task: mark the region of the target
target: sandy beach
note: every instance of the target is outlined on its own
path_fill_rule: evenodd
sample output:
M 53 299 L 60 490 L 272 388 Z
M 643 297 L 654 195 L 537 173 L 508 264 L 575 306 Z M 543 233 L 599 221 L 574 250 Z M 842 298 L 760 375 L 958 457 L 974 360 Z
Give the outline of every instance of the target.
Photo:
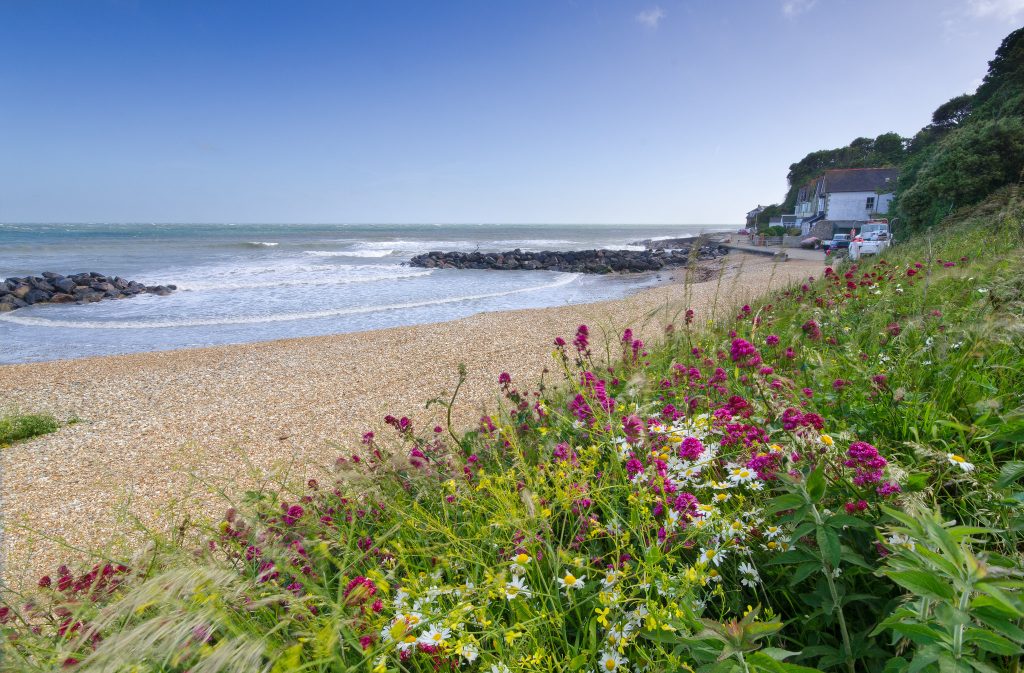
M 114 559 L 129 559 L 143 526 L 167 534 L 186 517 L 217 516 L 240 494 L 267 479 L 280 478 L 292 483 L 325 473 L 338 455 L 358 451 L 360 434 L 369 429 L 382 433 L 384 414 L 406 415 L 419 425 L 436 423 L 443 411 L 424 408 L 424 401 L 454 388 L 460 361 L 468 366 L 468 379 L 455 406 L 455 420 L 461 428 L 472 425 L 495 399 L 498 374 L 507 370 L 519 387 L 530 387 L 550 360 L 553 338 L 570 337 L 581 322 L 590 325 L 595 342 L 618 335 L 627 325 L 650 341 L 683 309 L 693 307 L 699 321 L 709 318 L 715 305 L 721 312 L 792 281 L 822 273 L 822 261 L 792 260 L 781 264 L 767 257 L 731 254 L 699 284 L 683 270 L 663 274 L 668 282 L 620 300 L 552 308 L 480 314 L 456 321 L 366 332 L 199 349 L 0 366 L 1 410 L 52 413 L 62 420 L 77 419 L 53 434 L 7 448 L 2 452 L 3 576 L 9 587 L 18 587 L 63 563 L 88 561 L 87 548 Z

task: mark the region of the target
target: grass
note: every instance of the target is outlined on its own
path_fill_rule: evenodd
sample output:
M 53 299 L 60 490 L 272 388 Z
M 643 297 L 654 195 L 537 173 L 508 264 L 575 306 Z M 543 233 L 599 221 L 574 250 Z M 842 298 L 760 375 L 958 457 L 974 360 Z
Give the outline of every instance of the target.
M 660 343 L 643 345 L 628 333 L 599 344 L 584 327 L 554 348 L 554 384 L 540 389 L 502 377 L 500 408 L 469 433 L 413 428 L 405 418 L 388 417 L 392 437 L 367 436 L 360 458 L 339 461 L 339 481 L 248 493 L 218 524 L 191 529 L 177 545 L 159 540 L 137 559 L 74 571 L 63 567 L 0 611 L 2 655 L 18 670 L 273 671 L 593 671 L 687 670 L 714 673 L 841 671 L 1019 671 L 1024 634 L 1022 579 L 1024 387 L 1024 207 L 1010 189 L 877 259 L 844 265 L 715 321 L 682 312 Z
M 0 448 L 9 446 L 15 442 L 21 441 L 56 431 L 59 427 L 59 423 L 52 415 L 44 414 L 26 414 L 14 413 L 0 417 Z

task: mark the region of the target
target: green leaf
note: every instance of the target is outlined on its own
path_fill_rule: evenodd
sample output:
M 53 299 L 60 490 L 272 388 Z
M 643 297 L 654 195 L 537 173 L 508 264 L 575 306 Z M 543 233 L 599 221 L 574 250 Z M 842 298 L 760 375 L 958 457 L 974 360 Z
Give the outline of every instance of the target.
M 792 574 L 789 582 L 789 586 L 794 587 L 801 582 L 814 573 L 822 570 L 822 568 L 817 561 L 808 561 L 796 567 Z
M 766 509 L 767 513 L 774 514 L 785 510 L 796 509 L 805 504 L 805 500 L 801 495 L 793 493 L 787 493 L 772 499 L 769 503 Z
M 987 596 L 978 596 L 971 602 L 970 615 L 990 628 L 1018 643 L 1024 644 L 1024 630 L 1012 621 L 1016 618 L 1015 614 L 1006 610 L 1000 605 Z
M 795 564 L 807 561 L 814 561 L 814 556 L 803 550 L 799 549 L 793 549 L 775 556 L 763 564 L 766 565 L 782 565 Z
M 806 483 L 807 490 L 812 502 L 816 503 L 821 501 L 824 495 L 826 488 L 826 484 L 824 476 L 823 464 L 809 474 Z
M 938 630 L 926 625 L 901 622 L 889 625 L 890 629 L 900 635 L 916 643 L 925 645 L 947 641 L 946 635 Z
M 816 524 L 812 522 L 806 522 L 796 527 L 790 539 L 790 544 L 795 544 L 801 538 L 815 530 Z
M 753 671 L 764 671 L 768 673 L 822 673 L 819 669 L 792 664 L 777 660 L 762 652 L 754 652 L 745 657 L 747 663 L 751 666 Z
M 998 488 L 1004 488 L 1024 477 L 1024 461 L 1010 461 L 1005 463 L 1000 471 L 1000 475 L 994 484 Z
M 969 628 L 964 631 L 965 642 L 992 653 L 1007 656 L 1018 654 L 1022 652 L 1021 647 L 1003 637 L 986 630 L 975 628 Z
M 933 574 L 920 570 L 907 570 L 903 571 L 886 571 L 885 575 L 914 594 L 944 601 L 953 601 L 955 597 L 953 588 Z
M 759 651 L 777 661 L 782 661 L 786 659 L 801 654 L 797 651 L 789 651 L 774 647 L 766 647 Z
M 835 530 L 825 527 L 820 527 L 817 532 L 817 539 L 819 547 L 824 557 L 832 568 L 838 568 L 841 558 L 841 547 L 840 542 Z
M 1000 607 L 1009 612 L 1014 614 L 1018 617 L 1024 617 L 1024 607 L 1017 598 L 988 583 L 979 583 L 977 588 L 995 601 Z
M 592 657 L 587 653 L 582 653 L 573 658 L 569 663 L 569 667 L 570 671 L 577 671 L 581 669 L 588 661 Z

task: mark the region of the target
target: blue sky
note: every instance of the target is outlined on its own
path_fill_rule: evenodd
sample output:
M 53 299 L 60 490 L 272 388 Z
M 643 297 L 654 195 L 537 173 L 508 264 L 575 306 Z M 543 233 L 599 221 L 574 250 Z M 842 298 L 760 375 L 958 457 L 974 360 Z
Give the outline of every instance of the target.
M 1001 39 L 1024 20 L 1024 0 L 831 0 L 487 1 L 202 1 L 0 0 L 0 222 L 464 222 L 737 223 L 751 206 L 782 199 L 788 166 L 810 151 L 889 131 L 911 136 L 941 102 L 976 87 Z

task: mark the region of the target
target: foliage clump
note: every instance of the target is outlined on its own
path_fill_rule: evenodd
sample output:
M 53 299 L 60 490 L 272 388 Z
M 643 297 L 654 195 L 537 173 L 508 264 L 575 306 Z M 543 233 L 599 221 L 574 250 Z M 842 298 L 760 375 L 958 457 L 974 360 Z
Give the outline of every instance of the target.
M 59 427 L 59 423 L 53 416 L 46 414 L 10 414 L 0 418 L 0 447 L 8 446 L 13 443 L 56 431 Z

